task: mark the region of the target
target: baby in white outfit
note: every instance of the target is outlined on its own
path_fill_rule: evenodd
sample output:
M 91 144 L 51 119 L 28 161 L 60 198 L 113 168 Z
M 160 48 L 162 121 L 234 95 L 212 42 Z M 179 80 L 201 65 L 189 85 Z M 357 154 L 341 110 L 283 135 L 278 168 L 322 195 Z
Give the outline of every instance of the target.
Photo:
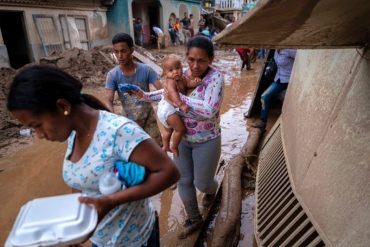
M 175 55 L 170 55 L 165 57 L 162 62 L 163 74 L 165 78 L 164 87 L 167 94 L 167 101 L 163 96 L 161 101 L 159 102 L 157 114 L 158 118 L 165 128 L 164 133 L 162 133 L 163 147 L 164 151 L 169 151 L 173 153 L 177 156 L 179 155 L 178 146 L 186 130 L 185 126 L 180 116 L 177 114 L 178 108 L 185 113 L 189 111 L 189 107 L 185 103 L 181 101 L 179 93 L 186 95 L 188 89 L 192 89 L 199 85 L 202 82 L 200 78 L 189 79 L 184 76 L 180 59 Z M 172 141 L 170 140 L 172 135 Z

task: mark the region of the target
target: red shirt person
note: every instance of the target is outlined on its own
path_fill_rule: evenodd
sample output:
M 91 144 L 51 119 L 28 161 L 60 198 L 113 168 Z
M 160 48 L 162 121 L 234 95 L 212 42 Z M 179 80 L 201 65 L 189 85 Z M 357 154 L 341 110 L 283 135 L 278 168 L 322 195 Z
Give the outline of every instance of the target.
M 249 70 L 251 69 L 249 53 L 250 53 L 250 49 L 246 48 L 237 48 L 235 49 L 236 51 L 239 55 L 242 61 L 242 65 L 241 69 L 242 71 L 245 66 L 246 66 L 246 69 Z

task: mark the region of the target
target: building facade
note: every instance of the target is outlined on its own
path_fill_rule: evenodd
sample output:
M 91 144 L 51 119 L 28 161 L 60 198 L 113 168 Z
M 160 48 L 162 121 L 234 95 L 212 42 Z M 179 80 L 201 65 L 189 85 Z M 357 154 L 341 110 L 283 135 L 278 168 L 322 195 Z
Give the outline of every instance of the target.
M 159 26 L 167 35 L 169 19 L 183 18 L 185 13 L 194 15 L 195 24 L 199 20 L 201 9 L 201 0 L 83 0 L 67 0 L 63 1 L 51 0 L 0 0 L 0 67 L 12 67 L 17 69 L 28 63 L 37 61 L 42 57 L 50 55 L 54 52 L 75 47 L 85 49 L 101 45 L 111 44 L 111 39 L 117 32 L 125 32 L 133 35 L 133 18 L 142 18 L 144 34 L 144 44 L 149 44 L 153 35 L 152 26 Z
M 75 47 L 86 49 L 99 45 L 107 44 L 110 40 L 108 32 L 106 11 L 107 11 L 106 1 L 86 0 L 68 0 L 64 1 L 48 0 L 29 0 L 25 1 L 19 0 L 0 0 L 0 67 L 9 67 L 18 68 L 30 62 L 37 61 L 42 57 L 50 55 L 54 51 L 59 51 Z
M 230 21 L 234 18 L 234 20 L 238 20 L 245 14 L 256 6 L 258 0 L 215 0 L 213 1 L 209 0 L 204 2 L 206 4 L 203 6 L 213 7 L 215 11 L 219 13 L 221 17 Z
M 214 7 L 217 12 L 219 12 L 222 17 L 232 22 L 233 16 L 235 21 L 241 18 L 242 13 L 242 9 L 245 2 L 245 0 L 215 0 L 215 4 Z
M 141 18 L 144 32 L 144 44 L 149 42 L 153 34 L 152 27 L 157 26 L 161 28 L 168 35 L 168 25 L 169 19 L 184 18 L 184 13 L 193 14 L 195 22 L 196 24 L 199 20 L 201 9 L 201 0 L 116 0 L 113 5 L 109 10 L 107 14 L 108 19 L 110 36 L 111 36 L 118 32 L 125 32 L 130 33 L 133 37 L 133 20 L 137 18 Z

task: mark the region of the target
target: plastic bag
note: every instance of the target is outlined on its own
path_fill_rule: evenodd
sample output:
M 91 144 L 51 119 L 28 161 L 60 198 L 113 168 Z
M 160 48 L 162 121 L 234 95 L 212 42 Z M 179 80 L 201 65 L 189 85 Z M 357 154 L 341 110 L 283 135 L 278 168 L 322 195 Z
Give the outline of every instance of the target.
M 145 180 L 147 173 L 145 167 L 144 167 L 133 162 L 127 162 L 121 161 L 119 160 L 114 163 L 115 168 L 116 168 L 119 175 L 118 178 L 126 187 L 131 187 L 140 184 Z
M 138 91 L 142 89 L 139 86 L 131 84 L 123 83 L 122 83 L 118 85 L 118 90 L 121 92 L 136 91 Z

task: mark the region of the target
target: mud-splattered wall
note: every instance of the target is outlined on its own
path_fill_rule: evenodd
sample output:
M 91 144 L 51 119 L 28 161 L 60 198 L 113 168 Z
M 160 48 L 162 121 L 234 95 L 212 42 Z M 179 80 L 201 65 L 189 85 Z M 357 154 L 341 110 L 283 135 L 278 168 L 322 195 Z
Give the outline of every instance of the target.
M 50 54 L 54 48 L 50 50 L 45 49 L 43 45 L 42 39 L 44 39 L 44 44 L 48 44 L 52 43 L 55 47 L 59 46 L 61 49 L 73 47 L 76 47 L 71 40 L 73 28 L 77 32 L 77 39 L 81 39 L 84 44 L 81 48 L 85 48 L 109 44 L 110 40 L 108 30 L 106 12 L 106 8 L 59 8 L 54 8 L 50 7 L 46 8 L 10 6 L 0 6 L 1 11 L 10 13 L 13 11 L 17 11 L 17 13 L 21 13 L 24 29 L 25 37 L 19 37 L 24 39 L 28 46 L 28 50 L 31 61 L 38 61 L 40 58 Z M 70 26 L 63 25 L 63 18 L 68 19 L 76 20 L 75 25 L 66 24 Z M 45 33 L 39 30 L 45 28 Z M 80 37 L 78 38 L 78 33 L 80 33 Z M 37 20 L 34 18 L 40 18 Z

